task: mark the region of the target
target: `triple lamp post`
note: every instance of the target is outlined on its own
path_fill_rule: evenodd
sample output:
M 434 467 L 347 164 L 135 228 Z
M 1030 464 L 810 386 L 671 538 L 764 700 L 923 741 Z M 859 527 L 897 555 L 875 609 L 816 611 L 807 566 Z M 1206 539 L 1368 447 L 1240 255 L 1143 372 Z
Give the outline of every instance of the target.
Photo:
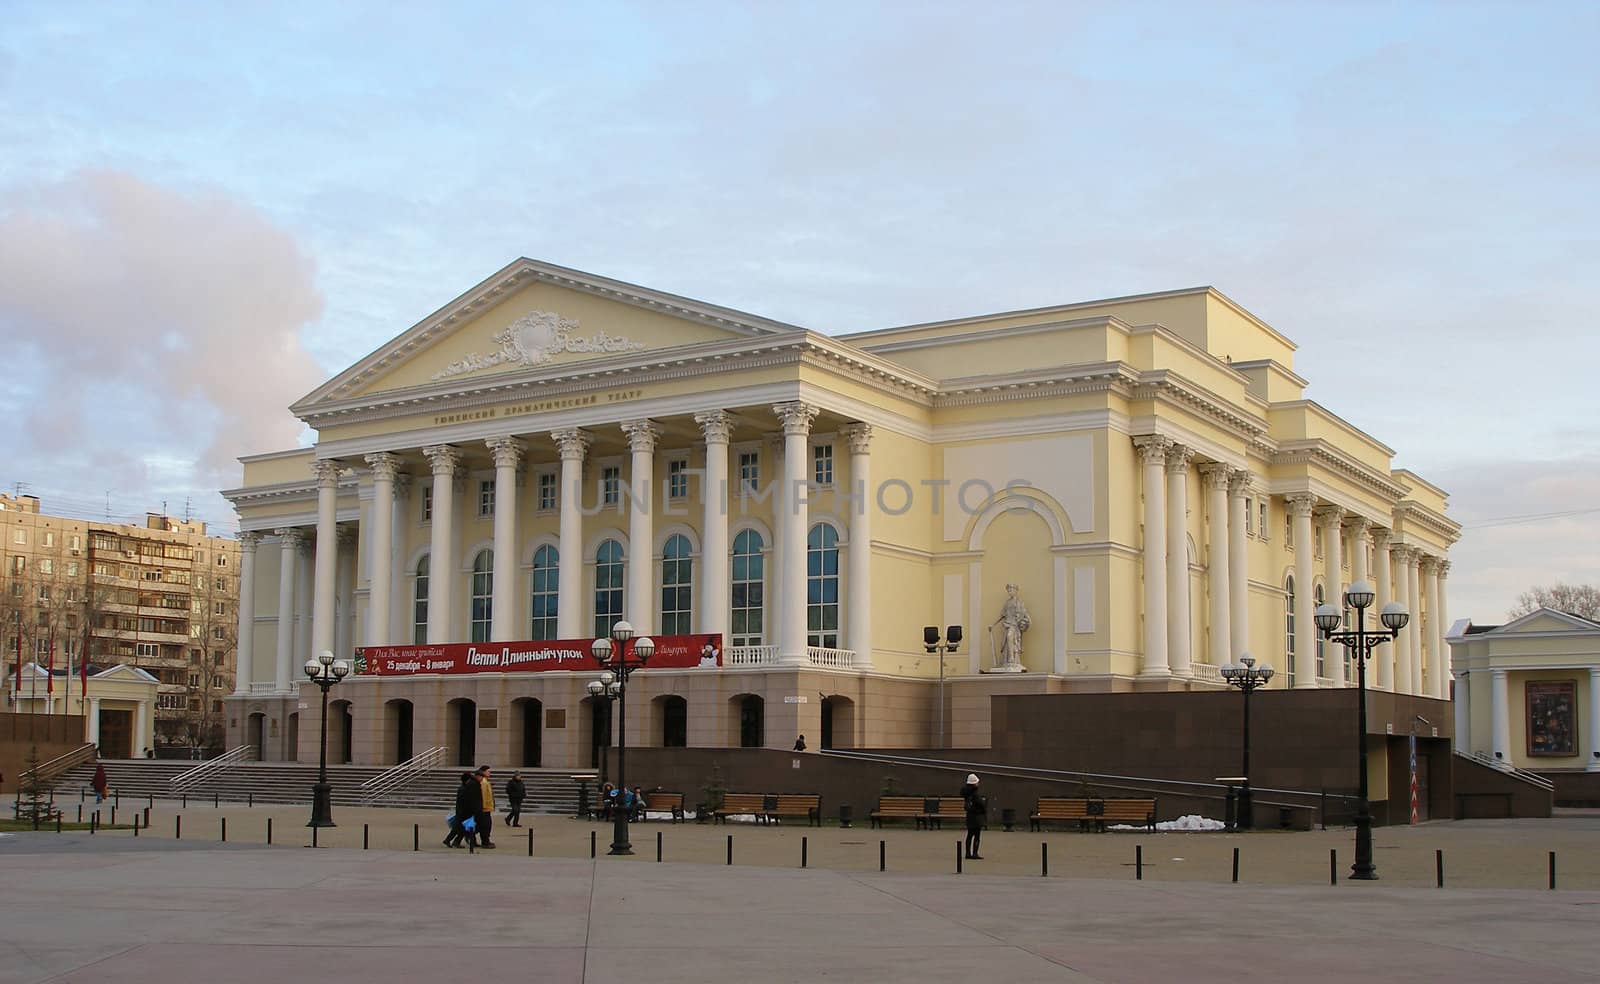
M 336 827 L 331 815 L 331 787 L 327 779 L 327 723 L 328 691 L 350 673 L 350 666 L 347 661 L 335 658 L 332 652 L 324 650 L 317 657 L 308 659 L 304 666 L 304 671 L 310 681 L 321 689 L 322 701 L 319 778 L 313 789 L 313 808 L 308 827 Z
M 629 855 L 633 853 L 629 838 L 625 760 L 626 746 L 625 691 L 628 678 L 632 672 L 643 667 L 655 653 L 655 642 L 647 636 L 635 639 L 635 630 L 627 620 L 620 620 L 612 625 L 609 639 L 603 637 L 595 640 L 591 647 L 591 653 L 602 671 L 599 678 L 590 682 L 586 688 L 591 697 L 616 701 L 618 729 L 617 803 L 614 809 L 614 835 L 608 854 L 613 855 Z

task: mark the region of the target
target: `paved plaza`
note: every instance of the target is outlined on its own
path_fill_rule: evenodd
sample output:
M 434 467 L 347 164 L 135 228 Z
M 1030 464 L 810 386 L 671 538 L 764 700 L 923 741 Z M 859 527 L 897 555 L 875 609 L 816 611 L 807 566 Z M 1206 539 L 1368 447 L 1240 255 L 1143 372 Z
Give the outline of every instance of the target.
M 534 817 L 536 858 L 528 859 L 525 830 L 502 830 L 497 851 L 470 854 L 438 847 L 442 825 L 430 814 L 424 851 L 411 852 L 411 825 L 424 817 L 394 810 L 342 810 L 313 852 L 299 807 L 188 809 L 182 840 L 173 840 L 175 811 L 158 802 L 150 832 L 22 833 L 0 838 L 0 981 L 453 980 L 521 977 L 541 981 L 1061 980 L 1066 981 L 1230 980 L 1595 980 L 1600 954 L 1593 929 L 1600 909 L 1600 821 L 1592 817 L 1434 824 L 1378 830 L 1379 883 L 1328 885 L 1328 848 L 1348 865 L 1349 831 L 1232 834 L 986 834 L 983 860 L 954 875 L 955 831 L 722 827 L 651 824 L 633 828 L 638 854 L 627 860 L 604 857 L 608 826 L 552 817 Z M 1435 849 L 1446 850 L 1448 888 L 1433 888 Z M 1558 851 L 1558 891 L 1546 889 L 1548 850 Z M 1241 884 L 1229 884 L 1232 848 L 1241 847 Z M 1040 842 L 1050 844 L 1050 878 L 1039 878 Z M 1134 878 L 1134 846 L 1147 861 L 1142 881 Z M 601 858 L 588 860 L 590 831 L 597 832 Z M 262 844 L 268 815 L 274 817 L 274 847 Z M 726 865 L 727 835 L 734 836 L 734 865 Z M 229 817 L 229 842 L 219 843 L 223 815 Z M 657 832 L 667 861 L 654 863 Z M 799 869 L 802 836 L 811 867 Z M 360 850 L 363 822 L 373 849 Z M 888 871 L 877 871 L 881 840 Z

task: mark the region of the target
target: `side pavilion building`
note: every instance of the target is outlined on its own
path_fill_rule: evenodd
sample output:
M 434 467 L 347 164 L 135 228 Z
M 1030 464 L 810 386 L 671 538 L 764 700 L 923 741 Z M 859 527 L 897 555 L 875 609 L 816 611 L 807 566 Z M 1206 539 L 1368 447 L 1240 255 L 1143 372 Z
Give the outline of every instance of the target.
M 622 617 L 663 643 L 657 663 L 629 685 L 629 745 L 790 747 L 800 733 L 820 747 L 969 747 L 988 743 L 990 694 L 1218 689 L 1221 667 L 1246 650 L 1281 669 L 1273 686 L 1334 689 L 1355 684 L 1342 650 L 1316 641 L 1311 611 L 1363 578 L 1415 613 L 1410 626 L 1368 671 L 1374 688 L 1448 698 L 1450 674 L 1445 646 L 1447 550 L 1458 534 L 1441 489 L 1392 464 L 1392 449 L 1305 397 L 1290 340 L 1208 286 L 835 336 L 541 262 L 520 258 L 292 405 L 317 435 L 315 446 L 245 457 L 243 483 L 227 492 L 243 528 L 237 691 L 229 701 L 229 745 L 252 743 L 265 759 L 316 758 L 315 688 L 302 684 L 301 664 L 321 649 L 358 657 L 359 671 L 334 690 L 330 757 L 380 765 L 442 746 L 454 762 L 586 768 L 612 735 L 608 705 L 586 697 L 588 641 Z M 942 659 L 923 647 L 924 626 L 963 626 L 962 646 Z

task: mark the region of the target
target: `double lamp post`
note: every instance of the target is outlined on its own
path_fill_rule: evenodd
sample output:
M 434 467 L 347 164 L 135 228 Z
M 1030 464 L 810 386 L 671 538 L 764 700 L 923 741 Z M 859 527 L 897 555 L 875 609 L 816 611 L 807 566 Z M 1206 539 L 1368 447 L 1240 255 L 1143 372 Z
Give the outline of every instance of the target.
M 597 638 L 591 646 L 591 653 L 602 671 L 599 678 L 590 682 L 586 688 L 591 697 L 616 701 L 618 730 L 617 801 L 613 809 L 614 827 L 613 840 L 608 851 L 609 855 L 629 855 L 633 853 L 629 837 L 626 775 L 625 770 L 626 743 L 625 696 L 627 680 L 634 671 L 643 668 L 655 652 L 655 642 L 647 636 L 635 638 L 635 630 L 629 622 L 620 619 L 611 627 L 610 638 Z

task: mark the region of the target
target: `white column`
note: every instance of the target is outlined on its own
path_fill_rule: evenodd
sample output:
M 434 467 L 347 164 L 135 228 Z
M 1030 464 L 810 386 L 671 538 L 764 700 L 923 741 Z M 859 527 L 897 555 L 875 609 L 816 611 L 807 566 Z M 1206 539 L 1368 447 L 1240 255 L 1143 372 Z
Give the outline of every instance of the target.
M 450 642 L 452 590 L 456 580 L 456 565 L 451 555 L 454 512 L 454 478 L 461 461 L 461 453 L 457 448 L 447 445 L 434 445 L 422 449 L 432 468 L 432 492 L 430 530 L 430 559 L 428 589 L 427 640 L 430 645 Z
M 1509 690 L 1507 671 L 1495 668 L 1491 673 L 1491 703 L 1492 753 L 1495 758 L 1507 766 L 1512 764 L 1510 735 Z
M 1377 595 L 1373 608 L 1368 614 L 1368 619 L 1375 619 L 1381 614 L 1383 607 L 1394 600 L 1392 581 L 1391 531 L 1384 529 L 1379 529 L 1374 532 L 1374 561 Z M 1371 661 L 1376 667 L 1376 687 L 1390 692 L 1395 689 L 1395 670 L 1402 638 L 1398 637 L 1389 644 L 1375 647 Z M 1381 628 L 1381 621 L 1376 627 Z
M 699 632 L 723 635 L 723 646 L 727 645 L 730 605 L 730 566 L 728 496 L 729 444 L 733 419 L 723 410 L 714 410 L 696 414 L 694 418 L 702 430 L 706 447 L 701 492 L 703 509 L 701 590 L 698 616 Z
M 370 554 L 368 618 L 364 641 L 367 646 L 381 646 L 390 644 L 390 607 L 394 577 L 393 559 L 395 479 L 400 459 L 387 451 L 365 456 L 365 460 L 372 471 L 374 491 L 370 528 L 373 537 Z
M 1229 478 L 1229 523 L 1228 538 L 1229 566 L 1230 642 L 1227 662 L 1231 662 L 1249 649 L 1248 572 L 1246 497 L 1250 487 L 1250 476 L 1247 470 L 1235 470 Z
M 400 552 L 407 540 L 407 531 L 417 522 L 418 508 L 413 492 L 415 484 L 411 475 L 402 472 L 396 474 L 394 486 L 395 500 L 390 536 L 391 589 L 388 596 L 390 607 L 386 640 L 390 644 L 412 644 L 416 642 L 414 628 L 414 596 L 410 589 L 412 585 L 399 565 L 404 562 Z
M 561 458 L 561 474 L 559 490 L 558 635 L 563 639 L 579 639 L 588 635 L 584 628 L 583 615 L 587 609 L 583 594 L 583 558 L 581 501 L 583 461 L 590 442 L 589 436 L 579 428 L 551 432 L 551 437 L 556 442 Z
M 276 632 L 275 690 L 280 693 L 288 692 L 294 677 L 294 664 L 296 578 L 301 534 L 297 528 L 279 528 L 274 531 L 279 539 L 279 571 L 278 612 Z
M 1445 699 L 1448 689 L 1443 682 L 1448 671 L 1448 661 L 1442 645 L 1443 633 L 1438 615 L 1439 601 L 1437 572 L 1438 560 L 1431 556 L 1424 559 L 1421 566 L 1423 597 L 1427 615 L 1426 644 L 1428 652 L 1426 671 L 1425 691 L 1427 695 L 1436 699 Z
M 1296 689 L 1316 688 L 1318 684 L 1315 671 L 1315 657 L 1316 631 L 1314 623 L 1314 543 L 1312 531 L 1312 516 L 1316 501 L 1313 495 L 1301 493 L 1289 496 L 1287 502 L 1292 518 L 1295 560 L 1294 564 L 1295 576 L 1294 614 L 1295 618 L 1295 651 L 1294 661 Z
M 1424 695 L 1422 676 L 1422 599 L 1420 585 L 1419 565 L 1421 556 L 1420 550 L 1411 547 L 1406 555 L 1407 589 L 1407 604 L 1412 617 L 1408 624 L 1408 645 L 1410 677 L 1410 694 Z
M 1447 577 L 1451 566 L 1449 561 L 1441 559 L 1437 571 L 1438 613 L 1437 622 L 1440 651 L 1443 655 L 1443 672 L 1447 675 L 1441 679 L 1449 679 L 1452 665 L 1451 651 L 1448 641 L 1448 634 L 1451 626 L 1447 615 Z M 1440 699 L 1450 699 L 1451 695 L 1449 689 L 1445 688 L 1438 695 Z
M 1175 444 L 1168 452 L 1166 462 L 1166 505 L 1168 621 L 1168 645 L 1169 665 L 1174 676 L 1189 678 L 1192 674 L 1191 588 L 1189 574 L 1187 542 L 1187 478 L 1192 449 Z
M 1366 518 L 1354 517 L 1348 523 L 1351 534 L 1351 583 L 1369 581 L 1367 558 L 1369 539 L 1370 523 Z
M 1600 771 L 1600 666 L 1591 666 L 1589 670 L 1587 710 L 1586 744 L 1588 749 L 1586 764 L 1586 771 Z M 1462 700 L 1461 694 L 1458 690 L 1457 699 L 1458 707 Z
M 517 495 L 517 478 L 525 448 L 524 443 L 510 436 L 490 438 L 486 443 L 493 456 L 496 471 L 493 528 L 494 557 L 492 570 L 491 637 L 492 641 L 509 641 L 517 638 L 516 625 L 517 604 L 515 582 L 518 560 L 516 554 Z
M 313 654 L 313 608 L 314 534 L 302 535 L 296 554 L 294 655 L 289 668 L 291 689 L 297 690 L 304 661 Z
M 337 487 L 340 469 L 338 462 L 330 460 L 319 460 L 313 463 L 317 486 L 317 533 L 315 549 L 315 570 L 313 582 L 313 608 L 311 650 L 313 654 L 334 650 L 336 640 L 335 621 L 336 601 L 337 523 L 336 519 Z
M 100 698 L 92 696 L 89 700 L 88 743 L 98 746 L 99 738 Z M 135 750 L 137 754 L 142 754 L 143 748 Z
M 354 529 L 343 527 L 337 531 L 337 537 L 335 641 L 333 650 L 338 658 L 350 659 L 353 655 L 354 601 L 357 533 Z
M 1417 621 L 1419 613 L 1409 596 L 1407 556 L 1411 548 L 1403 544 L 1396 543 L 1391 546 L 1390 551 L 1394 566 L 1394 580 L 1393 591 L 1396 601 L 1405 607 L 1410 615 L 1410 620 L 1405 628 L 1400 631 L 1390 646 L 1394 651 L 1394 690 L 1398 693 L 1411 693 L 1411 662 L 1415 658 L 1411 640 L 1411 625 Z
M 154 745 L 153 735 L 149 733 L 150 729 L 151 702 L 156 698 L 152 697 L 136 700 L 136 716 L 134 738 L 132 753 L 137 757 L 143 755 L 143 750 Z
M 638 635 L 652 634 L 659 631 L 654 590 L 653 454 L 660 432 L 653 422 L 640 419 L 623 422 L 621 428 L 627 436 L 631 454 L 629 509 L 629 550 L 626 562 L 626 593 L 624 610 Z
M 1470 691 L 1470 674 L 1464 671 L 1455 674 L 1454 726 L 1455 730 L 1455 749 L 1469 754 L 1472 750 Z
M 774 411 L 782 421 L 784 437 L 784 468 L 781 561 L 782 573 L 779 658 L 785 664 L 803 664 L 807 658 L 807 578 L 808 494 L 806 468 L 808 439 L 812 422 L 819 408 L 799 402 L 774 405 Z
M 1164 466 L 1170 440 L 1159 436 L 1135 439 L 1141 457 L 1144 499 L 1143 563 L 1144 589 L 1144 665 L 1140 675 L 1144 677 L 1171 677 L 1167 643 L 1167 587 Z
M 1343 614 L 1346 608 L 1343 595 L 1342 572 L 1343 565 L 1341 531 L 1344 510 L 1340 507 L 1331 506 L 1318 510 L 1317 517 L 1322 522 L 1323 532 L 1325 567 L 1325 601 Z M 1328 641 L 1325 645 L 1324 675 L 1329 678 L 1333 687 L 1345 687 L 1345 654 L 1343 646 Z
M 256 556 L 261 536 L 258 532 L 244 531 L 239 534 L 240 552 L 240 572 L 237 620 L 236 674 L 234 695 L 249 694 L 253 674 Z
M 848 590 L 846 616 L 846 646 L 855 652 L 853 666 L 860 668 L 872 668 L 871 545 L 871 502 L 870 453 L 871 424 L 858 422 L 847 425 L 840 430 L 849 445 L 851 493 L 849 523 L 848 570 Z
M 1229 515 L 1228 484 L 1232 471 L 1227 465 L 1209 462 L 1199 467 L 1206 489 L 1208 529 L 1207 569 L 1208 573 L 1208 650 L 1205 662 L 1219 667 L 1231 661 L 1230 602 L 1230 544 L 1228 538 L 1228 521 Z

